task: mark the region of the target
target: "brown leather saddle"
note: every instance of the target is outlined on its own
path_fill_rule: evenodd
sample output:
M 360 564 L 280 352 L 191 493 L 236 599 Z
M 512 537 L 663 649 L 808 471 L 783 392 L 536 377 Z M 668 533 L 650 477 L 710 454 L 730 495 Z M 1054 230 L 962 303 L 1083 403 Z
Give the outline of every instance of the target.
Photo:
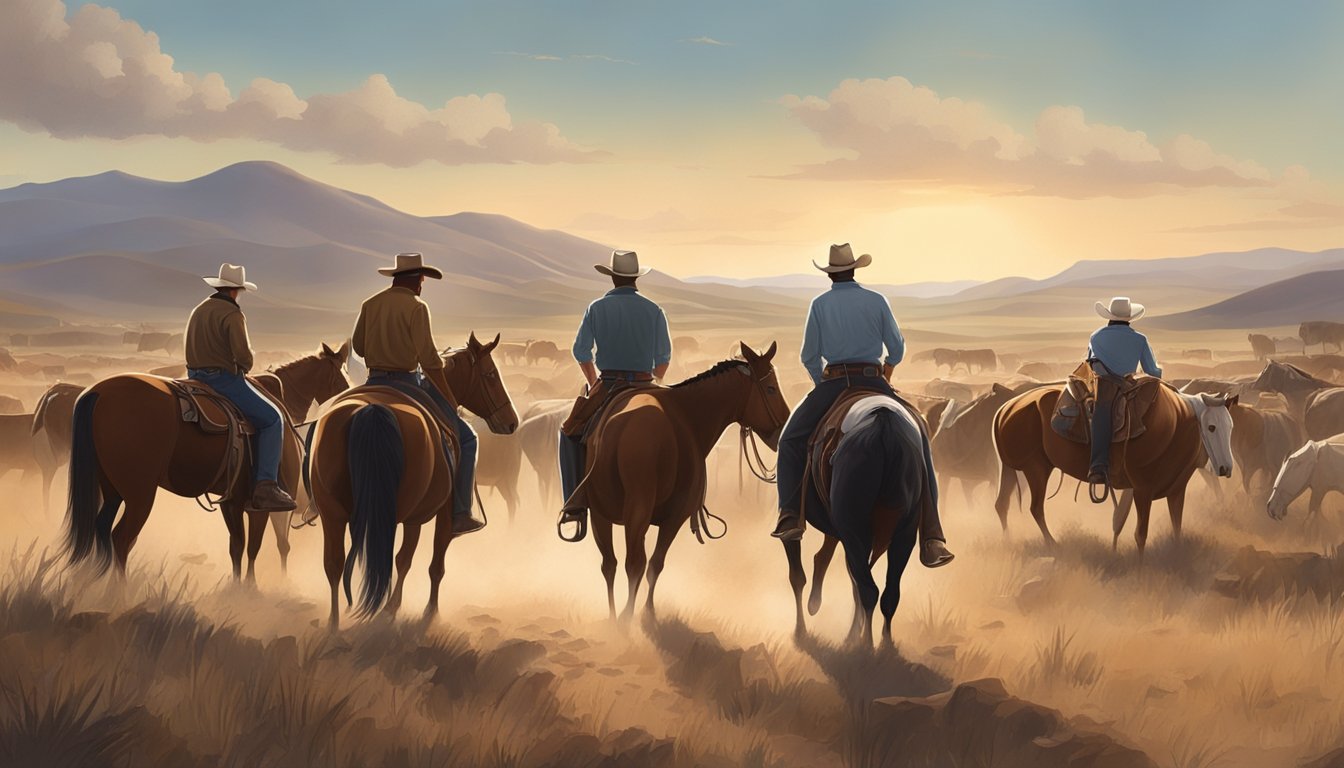
M 226 452 L 207 490 L 219 487 L 222 480 L 224 492 L 219 501 L 232 500 L 244 467 L 250 466 L 250 436 L 255 435 L 255 429 L 233 402 L 202 382 L 189 379 L 173 379 L 168 382 L 170 391 L 176 396 L 179 414 L 183 422 L 195 424 L 203 434 L 225 436 L 227 441 Z
M 587 444 L 611 415 L 616 412 L 632 397 L 637 394 L 662 387 L 652 382 L 639 382 L 625 383 L 618 387 L 609 387 L 605 382 L 601 382 L 586 394 L 579 397 L 561 428 L 562 432 L 571 437 L 578 437 L 581 443 Z
M 377 394 L 394 398 L 398 402 L 412 406 L 418 410 L 428 423 L 434 426 L 438 432 L 439 442 L 445 452 L 445 457 L 451 467 L 456 467 L 460 459 L 461 451 L 456 425 L 449 423 L 439 407 L 432 402 L 427 395 L 423 399 L 401 388 L 379 384 L 366 384 L 348 389 L 333 400 L 333 406 L 366 394 Z
M 1097 375 L 1087 363 L 1083 363 L 1068 377 L 1051 417 L 1051 427 L 1059 435 L 1071 441 L 1085 444 L 1091 442 L 1091 423 L 1096 401 Z M 1113 403 L 1114 412 L 1112 442 L 1123 442 L 1140 436 L 1147 430 L 1142 420 L 1158 396 L 1162 381 L 1154 377 L 1129 375 L 1118 383 L 1119 388 Z
M 808 459 L 804 480 L 804 488 L 810 478 L 824 504 L 828 506 L 831 487 L 831 471 L 832 459 L 843 437 L 841 427 L 845 418 L 857 403 L 869 397 L 878 396 L 889 397 L 888 393 L 880 390 L 856 387 L 845 390 L 825 414 L 810 437 L 808 445 Z

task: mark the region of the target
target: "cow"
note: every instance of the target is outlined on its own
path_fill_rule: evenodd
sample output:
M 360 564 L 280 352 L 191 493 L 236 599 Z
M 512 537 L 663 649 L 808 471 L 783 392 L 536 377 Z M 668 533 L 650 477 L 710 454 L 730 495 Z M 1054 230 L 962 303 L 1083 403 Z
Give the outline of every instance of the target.
M 526 361 L 526 354 L 528 345 L 531 341 L 525 342 L 507 342 L 499 344 L 496 350 L 495 355 L 500 358 L 506 363 L 512 364 Z
M 136 331 L 125 331 L 122 336 L 122 341 L 123 345 L 138 345 L 142 334 Z
M 1306 353 L 1305 345 L 1300 337 L 1273 337 L 1276 353 L 1283 354 L 1290 352 L 1305 355 Z
M 148 352 L 161 350 L 165 352 L 171 352 L 171 346 L 173 334 L 154 332 L 147 332 L 141 334 L 136 350 L 138 352 Z
M 1299 328 L 1299 336 L 1302 340 L 1304 352 L 1307 347 L 1314 344 L 1320 344 L 1324 353 L 1326 344 L 1334 345 L 1337 351 L 1344 351 L 1344 323 L 1324 321 L 1308 321 L 1301 324 Z
M 998 363 L 998 357 L 993 349 L 971 349 L 969 350 L 961 350 L 958 354 L 960 363 L 966 366 L 968 373 L 972 372 L 972 366 L 976 367 L 976 372 L 991 371 L 996 370 Z
M 562 358 L 556 343 L 549 341 L 533 341 L 528 344 L 525 355 L 528 365 L 535 365 L 546 359 L 553 365 L 559 364 Z
M 1251 346 L 1254 357 L 1258 360 L 1262 361 L 1270 356 L 1275 354 L 1277 350 L 1275 341 L 1265 334 L 1248 334 L 1248 340 Z

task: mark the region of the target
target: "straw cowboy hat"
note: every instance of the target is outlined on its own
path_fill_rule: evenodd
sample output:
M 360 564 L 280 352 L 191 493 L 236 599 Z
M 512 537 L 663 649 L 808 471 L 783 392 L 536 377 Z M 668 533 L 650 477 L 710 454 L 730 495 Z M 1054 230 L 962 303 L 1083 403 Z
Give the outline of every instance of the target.
M 648 274 L 652 269 L 647 267 L 641 268 L 636 251 L 628 251 L 614 250 L 611 255 L 610 266 L 599 264 L 593 265 L 596 270 L 605 275 L 623 277 L 639 277 Z
M 868 266 L 872 260 L 871 255 L 864 254 L 855 259 L 850 244 L 830 245 L 829 262 L 826 266 L 812 262 L 819 270 L 829 273 L 841 272 Z
M 423 263 L 423 254 L 416 252 L 396 253 L 395 260 L 395 266 L 378 268 L 378 272 L 385 276 L 395 276 L 411 272 L 419 272 L 428 277 L 435 279 L 443 279 L 443 272 L 434 266 L 428 266 Z
M 256 284 L 246 281 L 245 267 L 224 263 L 219 267 L 219 273 L 217 277 L 206 276 L 202 278 L 208 285 L 214 288 L 235 288 L 255 291 L 259 289 Z
M 1108 320 L 1130 322 L 1137 320 L 1143 316 L 1146 310 L 1144 305 L 1132 301 L 1127 297 L 1115 297 L 1110 300 L 1109 306 L 1104 305 L 1100 302 L 1096 302 L 1095 309 L 1100 316 Z

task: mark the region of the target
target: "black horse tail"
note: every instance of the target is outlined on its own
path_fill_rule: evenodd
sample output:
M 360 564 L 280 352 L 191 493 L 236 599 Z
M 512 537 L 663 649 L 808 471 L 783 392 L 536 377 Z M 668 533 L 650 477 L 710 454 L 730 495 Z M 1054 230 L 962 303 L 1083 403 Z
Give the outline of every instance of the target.
M 351 518 L 352 557 L 344 574 L 347 600 L 351 600 L 350 580 L 355 559 L 363 562 L 364 574 L 358 616 L 369 616 L 381 608 L 387 598 L 393 571 L 394 544 L 397 521 L 397 495 L 405 464 L 400 431 L 393 411 L 384 405 L 366 405 L 355 412 L 349 426 L 347 455 L 351 478 L 353 502 Z
M 99 574 L 110 566 L 112 551 L 110 525 L 100 526 L 97 521 L 101 503 L 99 475 L 100 470 L 93 437 L 93 413 L 100 394 L 96 391 L 88 391 L 77 400 L 73 414 L 71 455 L 69 466 L 69 494 L 66 521 L 66 544 L 70 562 L 74 565 L 94 556 Z

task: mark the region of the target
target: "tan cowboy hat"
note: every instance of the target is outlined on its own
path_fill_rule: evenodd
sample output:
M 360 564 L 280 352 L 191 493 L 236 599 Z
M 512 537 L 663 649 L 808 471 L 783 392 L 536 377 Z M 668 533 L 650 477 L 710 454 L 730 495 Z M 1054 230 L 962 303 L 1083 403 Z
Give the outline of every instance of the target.
M 850 243 L 838 245 L 830 245 L 829 262 L 826 266 L 813 262 L 819 270 L 829 273 L 841 272 L 868 266 L 872 260 L 871 254 L 864 254 L 855 259 Z
M 1130 322 L 1137 320 L 1143 316 L 1146 310 L 1144 305 L 1132 301 L 1127 297 L 1115 297 L 1110 300 L 1109 306 L 1104 305 L 1100 302 L 1096 302 L 1095 309 L 1100 316 L 1108 320 Z
M 208 285 L 214 288 L 235 288 L 255 291 L 259 289 L 256 284 L 246 281 L 245 267 L 226 263 L 220 266 L 218 277 L 206 276 L 202 278 Z
M 608 276 L 631 277 L 639 277 L 648 274 L 652 269 L 647 267 L 641 268 L 636 251 L 628 251 L 614 250 L 611 256 L 610 266 L 599 264 L 593 265 L 597 271 Z
M 432 279 L 443 279 L 443 272 L 434 266 L 428 266 L 423 263 L 423 254 L 416 252 L 396 253 L 395 260 L 395 266 L 379 268 L 377 271 L 381 274 L 387 276 L 394 276 L 410 272 L 417 271 Z

